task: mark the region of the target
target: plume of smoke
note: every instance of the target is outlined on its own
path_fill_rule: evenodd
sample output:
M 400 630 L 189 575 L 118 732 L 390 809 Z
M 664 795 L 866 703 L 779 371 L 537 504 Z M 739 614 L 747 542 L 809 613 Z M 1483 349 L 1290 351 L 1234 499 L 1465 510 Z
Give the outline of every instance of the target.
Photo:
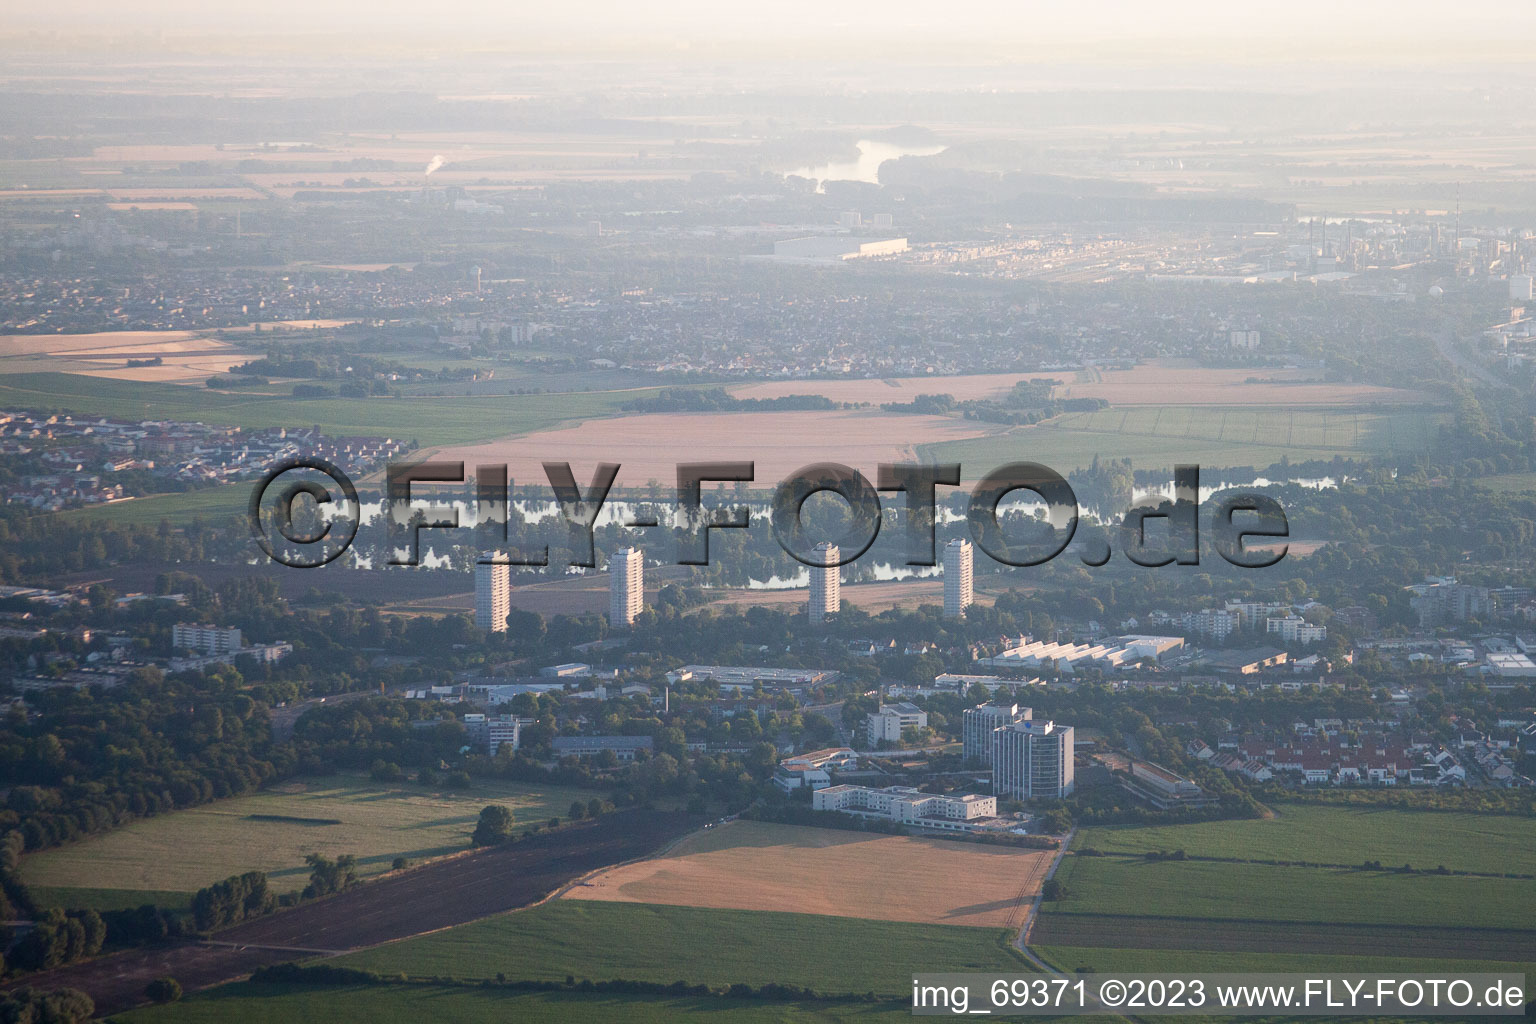
M 424 177 L 429 176 L 435 171 L 439 169 L 444 163 L 444 158 L 440 155 L 434 155 L 426 167 L 424 173 Z

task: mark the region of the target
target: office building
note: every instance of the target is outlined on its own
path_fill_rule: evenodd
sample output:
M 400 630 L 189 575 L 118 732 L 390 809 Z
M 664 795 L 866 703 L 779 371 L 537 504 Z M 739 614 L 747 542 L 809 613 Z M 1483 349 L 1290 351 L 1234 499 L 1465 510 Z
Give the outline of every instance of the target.
M 1001 705 L 989 703 L 966 709 L 962 716 L 963 755 L 966 761 L 979 761 L 990 766 L 992 762 L 994 733 L 1000 728 L 1018 722 L 1032 720 L 1032 708 L 1021 708 L 1016 704 Z
M 644 607 L 644 562 L 642 552 L 638 549 L 632 547 L 621 550 L 610 556 L 609 567 L 611 576 L 610 587 L 610 627 L 617 628 L 630 628 Z
M 477 628 L 494 632 L 504 632 L 507 628 L 507 617 L 510 611 L 510 570 L 509 565 L 481 562 L 475 566 L 476 587 L 475 620 Z
M 993 793 L 999 797 L 1018 799 L 1061 799 L 1071 794 L 1074 787 L 1074 731 L 1072 727 L 1032 720 L 1010 723 L 993 733 Z
M 831 616 L 838 614 L 840 610 L 840 568 L 837 564 L 840 554 L 837 546 L 824 541 L 815 548 L 816 558 L 825 568 L 814 566 L 810 568 L 809 618 L 812 623 L 821 623 Z
M 944 613 L 947 618 L 959 618 L 974 601 L 974 549 L 970 540 L 956 539 L 946 545 L 943 557 L 944 599 Z

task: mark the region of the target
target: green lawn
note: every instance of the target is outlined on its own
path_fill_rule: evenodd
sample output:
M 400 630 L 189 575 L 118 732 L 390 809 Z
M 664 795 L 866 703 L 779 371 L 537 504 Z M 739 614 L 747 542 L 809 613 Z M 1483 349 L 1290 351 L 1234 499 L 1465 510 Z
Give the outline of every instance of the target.
M 104 835 L 23 857 L 21 875 L 25 883 L 56 892 L 61 902 L 79 904 L 85 897 L 60 890 L 126 890 L 167 905 L 184 905 L 186 894 L 240 871 L 265 870 L 278 892 L 302 889 L 309 877 L 303 858 L 309 853 L 357 855 L 362 875 L 387 871 L 396 855 L 420 860 L 465 850 L 480 809 L 493 801 L 511 807 L 518 821 L 530 827 L 553 817 L 565 817 L 573 799 L 590 800 L 593 791 L 482 780 L 463 792 L 399 784 L 379 784 L 362 777 L 333 776 L 291 783 L 253 794 L 138 821 Z M 263 820 L 257 815 L 291 820 Z
M 1432 411 L 1274 410 L 1170 406 L 1119 408 L 1063 415 L 1048 423 L 1014 428 L 999 435 L 918 446 L 922 459 L 992 467 L 1019 460 L 1038 461 L 1062 472 L 1088 466 L 1094 458 L 1130 458 L 1137 468 L 1167 468 L 1178 462 L 1214 467 L 1267 466 L 1289 456 L 1291 462 L 1399 450 L 1423 450 L 1433 441 L 1441 414 Z
M 471 443 L 546 429 L 561 423 L 615 414 L 640 392 L 631 391 L 448 398 L 303 399 L 275 396 L 222 394 L 189 386 L 121 381 L 61 373 L 0 374 L 0 407 L 66 411 L 131 419 L 177 419 L 251 428 L 317 426 L 331 435 L 390 437 L 418 441 L 424 446 Z
M 1102 914 L 1339 924 L 1408 925 L 1452 924 L 1468 927 L 1526 929 L 1536 917 L 1536 884 L 1523 880 L 1408 875 L 1352 870 L 1278 867 L 1193 861 L 1153 863 L 1134 858 L 1069 856 L 1057 876 L 1066 885 L 1066 898 L 1050 905 L 1051 914 Z
M 898 923 L 786 913 L 705 909 L 564 899 L 327 961 L 388 974 L 403 972 L 415 976 L 494 977 L 499 971 L 514 980 L 562 980 L 568 975 L 595 980 L 624 979 L 669 983 L 679 980 L 712 985 L 782 983 L 827 992 L 907 993 L 914 971 L 1027 971 L 1025 963 L 999 945 L 999 929 Z
M 575 993 L 520 993 L 481 989 L 422 986 L 357 986 L 312 988 L 236 983 L 188 997 L 183 1002 L 114 1015 L 123 1024 L 334 1024 L 345 1020 L 375 1024 L 504 1024 L 514 1021 L 523 1024 L 667 1024 L 672 1021 L 711 1018 L 749 1024 L 891 1024 L 911 1020 L 911 1011 L 886 1005 L 785 1003 L 717 998 L 641 996 Z
M 1506 816 L 1291 804 L 1279 804 L 1276 818 L 1145 827 L 1125 826 L 1084 828 L 1075 844 L 1077 848 L 1091 847 L 1108 852 L 1184 851 L 1192 855 L 1355 865 L 1371 859 L 1392 867 L 1408 863 L 1419 868 L 1445 867 L 1464 871 L 1536 874 L 1536 827 L 1530 819 Z

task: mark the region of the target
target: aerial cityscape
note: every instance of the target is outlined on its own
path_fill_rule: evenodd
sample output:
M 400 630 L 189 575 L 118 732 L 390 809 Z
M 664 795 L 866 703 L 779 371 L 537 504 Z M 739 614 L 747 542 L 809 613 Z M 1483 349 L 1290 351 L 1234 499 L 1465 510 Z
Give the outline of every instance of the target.
M 1304 1003 L 1265 996 L 1264 1016 L 1396 1020 L 1528 1014 L 1525 976 L 1536 962 L 1536 389 L 1536 9 L 1505 0 L 1243 10 L 1198 0 L 1033 13 L 979 0 L 949 12 L 863 1 L 728 11 L 679 0 L 643 12 L 602 0 L 538 12 L 326 1 L 237 12 L 155 0 L 141 10 L 70 0 L 0 29 L 0 1023 L 778 1021 L 877 1024 L 923 1014 L 1254 1016 L 1208 986 L 1218 977 L 1453 979 L 1475 1002 Z M 1159 977 L 1202 988 L 1202 1002 L 1112 1002 L 1104 978 Z

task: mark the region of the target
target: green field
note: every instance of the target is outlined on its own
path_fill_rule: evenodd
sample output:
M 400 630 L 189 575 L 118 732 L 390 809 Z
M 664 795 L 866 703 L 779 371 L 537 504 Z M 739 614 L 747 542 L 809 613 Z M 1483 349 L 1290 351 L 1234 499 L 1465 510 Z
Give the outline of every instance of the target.
M 1430 976 L 1443 972 L 1505 971 L 1529 974 L 1536 966 L 1517 962 L 1493 962 L 1482 960 L 1435 959 L 1347 954 L 1312 955 L 1265 952 L 1058 946 L 1038 945 L 1031 948 L 1048 963 L 1070 973 L 1084 967 L 1099 972 L 1156 973 L 1294 972 L 1299 973 L 1420 973 Z
M 1031 942 L 1041 946 L 1196 951 L 1249 956 L 1256 962 L 1270 955 L 1296 955 L 1352 958 L 1365 955 L 1442 960 L 1446 958 L 1484 963 L 1536 963 L 1536 931 L 1462 926 L 1459 918 L 1447 917 L 1444 924 L 1378 925 L 1229 919 L 1225 920 L 1121 915 L 1061 914 L 1048 912 L 1038 919 L 1031 932 Z
M 511 807 L 518 822 L 528 827 L 567 814 L 572 800 L 590 800 L 592 791 L 478 780 L 472 789 L 460 792 L 399 784 L 378 784 L 361 777 L 333 776 L 291 783 L 250 795 L 138 821 L 101 836 L 24 857 L 20 868 L 24 883 L 54 892 L 61 903 L 82 904 L 83 895 L 63 890 L 94 890 L 105 906 L 151 902 L 184 905 L 187 894 L 230 875 L 253 869 L 265 871 L 278 892 L 302 889 L 309 876 L 303 858 L 309 853 L 357 855 L 361 875 L 386 872 L 397 855 L 419 860 L 465 850 L 480 809 L 493 801 Z
M 1196 861 L 1149 862 L 1129 857 L 1066 857 L 1057 876 L 1066 887 L 1067 896 L 1049 907 L 1052 914 L 1091 914 L 1339 924 L 1398 925 L 1454 924 L 1484 928 L 1526 929 L 1536 920 L 1536 884 L 1523 880 L 1401 874 L 1343 869 L 1281 867 Z
M 253 1024 L 271 1022 L 287 1024 L 334 1024 L 341 1021 L 365 1021 L 369 1024 L 504 1024 L 511 1021 L 527 1024 L 663 1024 L 673 1021 L 706 1018 L 752 1024 L 892 1024 L 911 1020 L 910 1010 L 887 1005 L 787 1003 L 703 997 L 677 998 L 577 993 L 519 993 L 482 989 L 429 986 L 356 986 L 312 988 L 236 983 L 191 996 L 183 1002 L 114 1015 L 123 1024 Z
M 1085 828 L 1073 848 L 1103 851 L 1103 857 L 1068 856 L 1057 875 L 1065 888 L 1065 898 L 1045 904 L 1031 934 L 1035 950 L 1050 963 L 1066 971 L 1318 971 L 1407 972 L 1418 970 L 1527 970 L 1536 959 L 1536 884 L 1502 875 L 1536 870 L 1528 818 L 1280 803 L 1275 818 L 1162 826 Z M 1349 868 L 1279 866 L 1208 860 L 1148 861 L 1140 853 L 1179 850 L 1191 856 L 1340 864 L 1380 861 L 1385 864 L 1484 872 L 1498 877 L 1410 874 Z
M 211 521 L 231 516 L 245 516 L 250 495 L 256 483 L 246 482 L 210 487 L 184 493 L 168 493 L 53 513 L 58 516 L 73 519 L 144 525 L 154 525 L 165 519 L 175 523 L 188 522 L 198 518 Z
M 1290 804 L 1279 804 L 1275 818 L 1146 827 L 1093 827 L 1081 831 L 1075 848 L 1091 847 L 1107 852 L 1185 851 L 1189 855 L 1354 865 L 1370 860 L 1396 867 L 1405 863 L 1428 870 L 1441 865 L 1460 871 L 1536 874 L 1536 845 L 1531 842 L 1536 829 L 1529 819 L 1505 816 Z
M 910 990 L 912 971 L 1026 971 L 1024 962 L 998 944 L 1000 932 L 985 928 L 883 922 L 788 913 L 705 909 L 564 899 L 326 961 L 344 966 L 416 976 L 493 977 L 499 972 L 514 980 L 562 980 L 568 975 L 595 980 L 624 979 L 668 983 L 679 980 L 712 985 L 781 983 L 834 993 L 870 991 L 898 996 Z
M 0 408 L 66 411 L 128 419 L 172 419 L 251 428 L 317 426 L 325 433 L 340 436 L 394 437 L 430 446 L 471 443 L 550 428 L 562 423 L 615 414 L 640 392 L 630 391 L 445 398 L 440 397 L 355 399 L 339 398 L 304 400 L 278 396 L 224 394 L 188 386 L 112 380 L 64 373 L 0 374 Z
M 1478 478 L 1473 481 L 1473 485 L 1502 494 L 1528 494 L 1536 492 L 1536 472 L 1502 474 Z
M 190 894 L 150 890 L 113 889 L 72 887 L 29 886 L 29 892 L 38 905 L 45 907 L 61 907 L 65 909 L 94 909 L 99 911 L 133 909 L 149 903 L 174 911 L 189 911 L 191 905 Z
M 1424 450 L 1433 442 L 1441 415 L 1431 411 L 1279 410 L 1177 406 L 1141 406 L 1066 414 L 1047 423 L 1015 428 L 994 436 L 918 446 L 922 459 L 992 467 L 1023 459 L 1040 462 L 1063 472 L 1088 466 L 1094 458 L 1130 458 L 1137 468 L 1166 468 L 1177 462 L 1216 467 L 1252 466 L 1262 468 L 1288 457 L 1292 461 L 1354 456 L 1400 450 Z

